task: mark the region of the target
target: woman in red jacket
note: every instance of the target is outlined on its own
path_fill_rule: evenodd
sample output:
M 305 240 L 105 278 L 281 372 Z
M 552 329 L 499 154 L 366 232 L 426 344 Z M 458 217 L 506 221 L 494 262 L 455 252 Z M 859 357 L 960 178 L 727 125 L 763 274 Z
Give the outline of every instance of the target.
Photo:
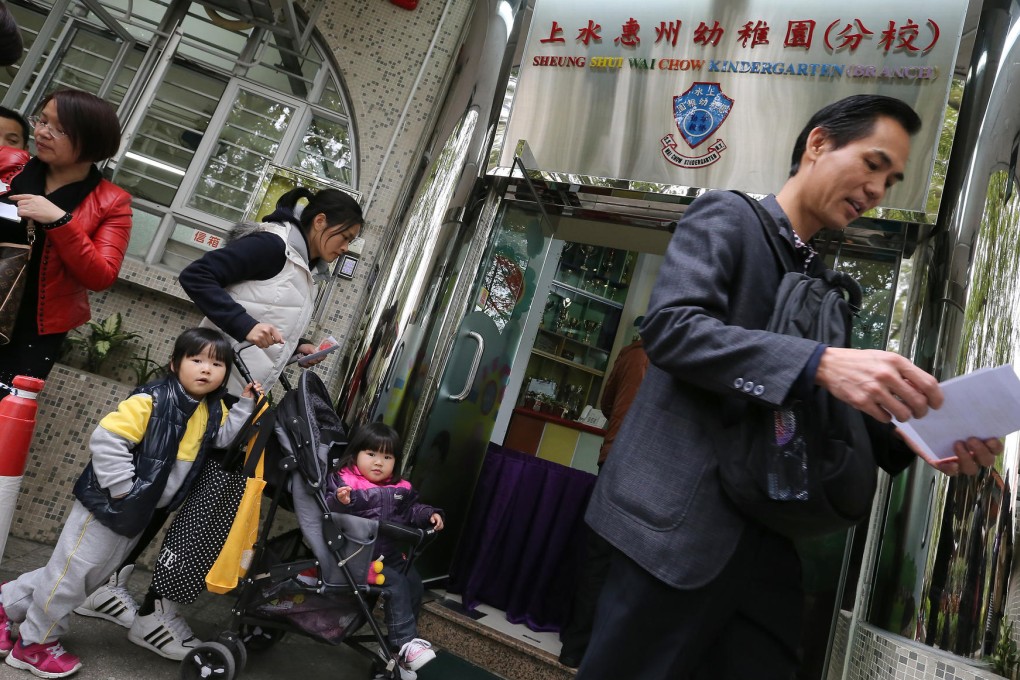
M 44 98 L 39 115 L 30 117 L 37 150 L 34 159 L 5 147 L 0 150 L 0 180 L 10 188 L 3 200 L 16 206 L 20 222 L 0 220 L 0 240 L 32 244 L 32 253 L 23 297 L 10 343 L 0 347 L 0 397 L 6 394 L 15 374 L 46 378 L 59 354 L 60 347 L 67 332 L 91 319 L 87 290 L 104 290 L 115 282 L 128 244 L 131 226 L 131 198 L 126 192 L 104 179 L 94 163 L 115 155 L 120 145 L 120 127 L 114 108 L 104 100 L 82 91 L 62 88 Z

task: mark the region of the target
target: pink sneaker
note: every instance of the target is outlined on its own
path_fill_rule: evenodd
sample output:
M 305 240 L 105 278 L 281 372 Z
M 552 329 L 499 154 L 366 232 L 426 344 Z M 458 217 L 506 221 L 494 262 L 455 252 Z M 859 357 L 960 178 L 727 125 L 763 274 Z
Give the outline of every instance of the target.
M 15 645 L 6 659 L 6 664 L 19 669 L 29 670 L 32 674 L 42 678 L 60 678 L 68 676 L 79 670 L 82 664 L 79 658 L 63 649 L 58 641 L 25 645 L 22 641 Z
M 430 643 L 420 638 L 415 638 L 403 645 L 399 652 L 399 661 L 401 666 L 415 672 L 437 656 Z
M 0 606 L 0 657 L 6 657 L 10 652 L 16 643 L 17 639 L 12 629 L 12 624 L 1 603 Z

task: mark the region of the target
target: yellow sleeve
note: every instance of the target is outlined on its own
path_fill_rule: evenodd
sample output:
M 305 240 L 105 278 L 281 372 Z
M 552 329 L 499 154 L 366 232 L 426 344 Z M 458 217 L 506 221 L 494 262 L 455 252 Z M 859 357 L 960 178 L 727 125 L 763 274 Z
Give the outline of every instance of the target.
M 150 394 L 136 394 L 121 402 L 118 406 L 117 410 L 107 415 L 100 421 L 99 425 L 110 432 L 120 436 L 135 444 L 141 441 L 144 436 L 152 410 L 152 399 Z

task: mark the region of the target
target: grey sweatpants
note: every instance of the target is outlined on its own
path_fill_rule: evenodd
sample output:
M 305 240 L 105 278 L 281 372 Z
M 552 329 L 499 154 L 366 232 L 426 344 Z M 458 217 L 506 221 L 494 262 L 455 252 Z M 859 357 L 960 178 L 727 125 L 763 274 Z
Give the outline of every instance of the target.
M 85 601 L 87 596 L 106 581 L 121 563 L 138 540 L 138 536 L 130 538 L 119 535 L 100 523 L 79 501 L 75 500 L 48 563 L 43 567 L 24 574 L 0 587 L 0 599 L 9 618 L 19 624 L 19 634 L 25 645 L 55 641 L 67 632 L 71 612 Z

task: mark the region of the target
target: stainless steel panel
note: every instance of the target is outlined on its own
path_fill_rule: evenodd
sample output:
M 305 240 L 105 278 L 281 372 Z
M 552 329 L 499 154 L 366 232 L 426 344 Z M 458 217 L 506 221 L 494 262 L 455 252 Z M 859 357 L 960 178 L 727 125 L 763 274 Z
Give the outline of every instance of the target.
M 916 362 L 943 380 L 975 369 L 1020 361 L 1020 297 L 1016 294 L 1020 273 L 1020 242 L 1016 237 L 1020 200 L 1015 184 L 1020 122 L 1020 90 L 1014 82 L 1020 74 L 1020 7 L 1006 0 L 988 0 L 984 5 L 965 90 L 942 207 L 936 227 L 919 248 L 913 262 L 913 289 L 907 314 L 916 319 L 916 333 L 908 344 Z M 974 478 L 946 478 L 919 463 L 893 483 L 868 616 L 871 623 L 968 658 L 989 657 L 999 639 L 1009 639 L 1012 619 L 1020 602 L 1020 584 L 1010 583 L 1015 533 L 1013 510 L 1020 440 L 1015 434 L 1006 439 L 1006 451 L 997 466 Z
M 420 151 L 420 172 L 407 180 L 404 190 L 406 201 L 392 230 L 391 241 L 378 257 L 355 343 L 350 344 L 344 359 L 344 382 L 348 390 L 338 409 L 348 423 L 361 423 L 381 417 L 398 424 L 405 439 L 405 451 L 413 450 L 453 342 L 458 324 L 465 312 L 472 277 L 487 243 L 494 208 L 482 209 L 486 188 L 479 179 L 509 69 L 508 49 L 522 1 L 490 0 L 474 3 L 451 69 L 452 77 L 432 134 L 425 140 Z
M 526 140 L 541 171 L 692 187 L 733 188 L 764 194 L 783 184 L 791 162 L 786 154 L 811 112 L 844 96 L 865 91 L 896 96 L 915 106 L 924 120 L 905 181 L 886 196 L 887 207 L 923 211 L 937 141 L 967 4 L 964 0 L 905 0 L 895 3 L 870 2 L 847 5 L 804 0 L 730 2 L 649 0 L 639 3 L 594 3 L 577 0 L 537 0 L 498 165 L 509 168 L 520 140 Z M 674 115 L 674 98 L 695 86 L 715 83 L 734 102 L 722 122 L 722 108 L 698 117 L 697 125 L 714 115 L 719 128 L 693 148 L 686 143 Z M 809 47 L 785 46 L 791 22 L 814 21 Z M 677 145 L 674 153 L 700 159 L 693 168 L 681 168 L 665 159 L 663 140 L 669 134 Z M 697 44 L 694 35 L 700 23 L 723 28 L 718 44 Z M 585 44 L 576 37 L 591 22 L 600 26 L 602 39 Z M 657 41 L 657 28 L 681 20 L 675 47 L 669 37 Z M 639 24 L 639 43 L 628 47 L 625 26 Z M 867 30 L 856 48 L 840 46 L 863 28 Z M 713 163 L 707 150 L 721 140 L 724 146 Z M 915 51 L 900 46 L 916 32 Z M 554 21 L 564 42 L 552 43 Z M 881 77 L 883 67 L 907 77 Z M 768 35 L 742 32 L 768 26 Z M 768 41 L 755 45 L 755 36 Z

